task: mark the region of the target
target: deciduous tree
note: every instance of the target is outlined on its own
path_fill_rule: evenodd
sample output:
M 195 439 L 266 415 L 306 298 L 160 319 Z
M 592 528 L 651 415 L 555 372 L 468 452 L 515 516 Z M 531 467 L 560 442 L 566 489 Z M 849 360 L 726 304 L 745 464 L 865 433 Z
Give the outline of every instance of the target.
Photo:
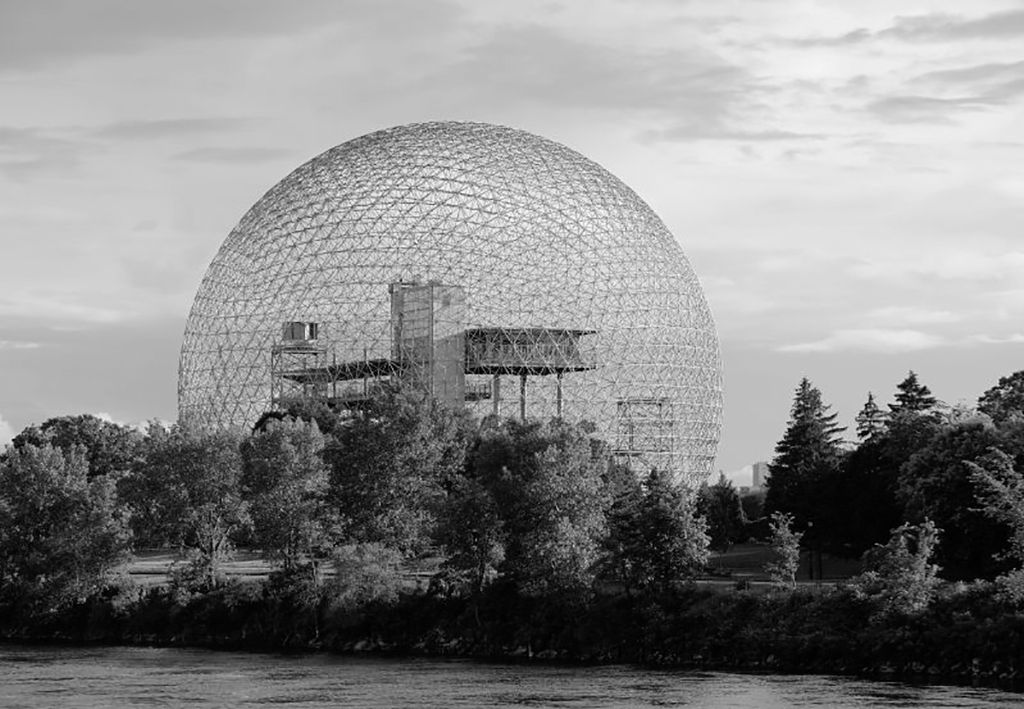
M 336 533 L 337 515 L 327 501 L 329 487 L 328 470 L 322 458 L 324 440 L 315 423 L 298 420 L 283 420 L 268 423 L 264 431 L 255 433 L 242 443 L 243 475 L 241 480 L 243 496 L 249 503 L 253 529 L 258 544 L 288 570 L 306 560 L 327 556 Z
M 131 469 L 138 455 L 143 436 L 139 431 L 87 414 L 74 416 L 61 416 L 48 419 L 38 426 L 29 426 L 14 438 L 11 445 L 14 449 L 29 444 L 41 447 L 48 444 L 60 449 L 68 456 L 75 446 L 82 446 L 85 452 L 90 477 L 125 472 Z
M 906 521 L 917 524 L 930 519 L 943 530 L 943 538 L 936 557 L 946 577 L 956 579 L 990 578 L 1006 569 L 1006 564 L 993 559 L 993 554 L 1005 550 L 1010 532 L 1005 526 L 981 512 L 970 463 L 981 460 L 1000 440 L 998 432 L 987 417 L 978 416 L 974 418 L 940 426 L 937 433 L 902 466 L 899 475 L 899 495 L 904 504 Z
M 447 487 L 462 470 L 472 430 L 471 422 L 462 412 L 454 411 L 414 390 L 389 389 L 346 421 L 339 423 L 325 450 L 325 459 L 330 468 L 330 499 L 340 513 L 343 533 L 350 542 L 377 543 L 413 554 L 424 548 L 429 542 Z
M 738 492 L 730 480 L 721 473 L 719 479 L 714 485 L 703 485 L 698 493 L 697 504 L 697 513 L 705 519 L 711 548 L 720 551 L 727 551 L 731 545 L 739 541 L 746 521 Z
M 926 520 L 918 525 L 904 524 L 893 530 L 889 541 L 884 545 L 877 545 L 865 555 L 866 571 L 854 579 L 854 585 L 862 593 L 880 602 L 885 613 L 913 613 L 923 611 L 930 604 L 939 581 L 938 576 L 939 566 L 931 561 L 939 540 L 939 530 L 932 521 Z
M 769 542 L 772 553 L 772 560 L 765 566 L 765 570 L 772 582 L 781 585 L 794 586 L 797 573 L 799 569 L 801 539 L 803 535 L 793 529 L 793 519 L 792 515 L 776 512 L 771 515 L 770 522 L 770 535 Z
M 998 579 L 1005 595 L 1017 604 L 1024 604 L 1024 477 L 1015 468 L 1013 459 L 1001 450 L 993 448 L 976 462 L 967 462 L 968 468 L 984 513 L 1009 527 L 1011 534 L 1007 555 L 1014 563 L 1014 567 L 1002 575 Z
M 185 547 L 196 553 L 195 564 L 205 585 L 216 586 L 220 579 L 220 566 L 233 552 L 232 537 L 249 524 L 248 505 L 242 497 L 240 482 L 242 467 L 240 451 L 241 434 L 231 431 L 205 432 L 175 425 L 170 431 L 152 425 L 144 447 L 143 459 L 137 471 L 126 482 L 126 491 L 134 509 L 138 510 L 149 537 Z
M 664 473 L 654 468 L 644 482 L 644 490 L 638 506 L 638 518 L 639 544 L 633 552 L 636 577 L 640 586 L 666 587 L 674 582 L 691 576 L 707 564 L 709 542 L 703 519 L 696 516 L 694 501 Z
M 605 527 L 604 507 L 605 503 L 601 474 L 608 461 L 595 457 L 586 428 L 554 420 L 546 423 L 507 421 L 497 422 L 481 431 L 479 444 L 473 455 L 471 473 L 493 497 L 507 535 L 505 560 L 501 568 L 525 594 L 577 597 L 589 593 Z
M 984 392 L 978 400 L 978 410 L 987 415 L 998 425 L 1002 425 L 1014 419 L 1024 419 L 1024 369 L 1000 378 L 997 384 Z
M 83 599 L 101 589 L 118 566 L 127 559 L 130 549 L 130 533 L 127 522 L 127 510 L 119 504 L 113 477 L 101 476 L 89 480 L 85 449 L 75 445 L 67 454 L 48 444 L 38 447 L 29 442 L 10 450 L 6 460 L 0 463 L 0 597 L 33 611 L 50 611 Z
M 447 555 L 444 565 L 448 577 L 458 585 L 474 593 L 480 593 L 488 583 L 497 577 L 498 570 L 505 557 L 507 538 L 505 527 L 496 503 L 489 490 L 474 478 L 460 477 L 453 484 L 447 496 L 439 525 L 438 540 L 443 546 Z

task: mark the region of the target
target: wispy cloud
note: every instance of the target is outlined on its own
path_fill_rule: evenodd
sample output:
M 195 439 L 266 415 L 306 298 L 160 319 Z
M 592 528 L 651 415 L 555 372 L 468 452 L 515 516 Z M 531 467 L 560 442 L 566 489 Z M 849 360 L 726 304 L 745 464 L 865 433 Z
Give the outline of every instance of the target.
M 959 15 L 939 13 L 897 17 L 892 26 L 878 33 L 882 36 L 892 36 L 903 40 L 924 42 L 972 39 L 1011 39 L 1024 36 L 1024 10 L 1015 9 L 991 13 L 981 17 L 970 18 Z
M 582 38 L 577 34 L 546 26 L 526 24 L 500 28 L 464 50 L 459 60 L 435 78 L 441 84 L 474 85 L 479 100 L 486 100 L 489 106 L 527 103 L 573 109 L 599 110 L 658 117 L 664 128 L 643 132 L 646 139 L 674 139 L 690 137 L 717 137 L 737 129 L 731 123 L 739 102 L 745 101 L 753 79 L 745 70 L 708 51 L 694 48 L 663 49 L 617 46 Z M 749 134 L 776 140 L 789 133 L 773 129 Z
M 1 414 L 0 417 L 0 450 L 7 446 L 13 439 L 15 435 L 13 428 L 10 423 L 5 420 Z
M 878 39 L 894 39 L 910 42 L 942 42 L 954 40 L 994 40 L 1013 39 L 1024 36 L 1024 10 L 1013 9 L 993 13 L 978 17 L 969 17 L 945 13 L 935 13 L 907 16 L 897 16 L 889 26 L 877 29 L 862 27 L 838 35 L 797 37 L 788 41 L 798 46 L 843 46 L 863 43 Z
M 984 334 L 972 335 L 965 339 L 964 343 L 969 345 L 974 344 L 984 345 L 991 344 L 1019 344 L 1024 343 L 1024 333 L 1013 333 L 1013 334 L 1002 336 L 996 336 Z
M 870 280 L 881 280 L 893 282 L 905 282 L 909 279 L 930 278 L 946 280 L 989 281 L 1024 272 L 1024 251 L 1014 251 L 1003 253 L 980 253 L 966 247 L 957 249 L 942 249 L 900 255 L 891 253 L 875 258 L 864 257 L 856 261 L 848 270 L 853 276 Z
M 0 340 L 0 350 L 15 350 L 36 349 L 42 346 L 39 342 L 9 340 Z
M 959 322 L 963 319 L 963 315 L 947 310 L 937 310 L 912 306 L 886 306 L 869 310 L 865 316 L 865 320 L 876 326 L 895 327 L 899 328 L 909 325 L 947 324 Z
M 947 344 L 946 340 L 939 336 L 913 329 L 852 329 L 838 330 L 825 338 L 808 342 L 785 345 L 776 348 L 780 352 L 803 353 L 815 353 L 849 351 L 859 351 L 889 354 L 911 352 L 935 348 Z
M 129 307 L 118 309 L 76 302 L 76 296 L 69 294 L 26 294 L 16 294 L 9 298 L 0 299 L 0 316 L 15 319 L 30 319 L 60 323 L 92 324 L 117 322 L 131 317 L 134 311 Z
M 120 121 L 97 127 L 90 132 L 95 137 L 119 141 L 132 140 L 153 140 L 212 133 L 220 133 L 237 130 L 251 123 L 251 119 L 232 117 L 188 117 L 161 119 Z
M 967 112 L 975 112 L 983 110 L 992 103 L 991 99 L 982 96 L 950 98 L 908 95 L 890 96 L 873 101 L 867 105 L 868 111 L 885 121 L 893 123 L 932 123 L 947 124 L 952 123 L 955 116 Z
M 449 3 L 438 0 L 397 0 L 381 3 L 370 0 L 307 0 L 297 3 L 274 0 L 252 0 L 242 5 L 235 0 L 204 0 L 200 3 L 153 3 L 130 0 L 37 0 L 27 3 L 16 0 L 0 0 L 0 71 L 36 69 L 90 55 L 106 55 L 140 51 L 162 41 L 267 37 L 318 29 L 330 24 L 347 23 L 365 25 L 379 18 L 404 14 L 417 18 L 432 13 L 441 15 Z
M 43 175 L 63 174 L 78 167 L 83 154 L 89 147 L 81 142 L 57 135 L 50 131 L 34 128 L 0 127 L 0 173 L 19 182 Z
M 206 163 L 241 164 L 257 164 L 279 159 L 291 155 L 291 151 L 282 149 L 258 147 L 203 147 L 182 152 L 172 156 L 177 160 Z

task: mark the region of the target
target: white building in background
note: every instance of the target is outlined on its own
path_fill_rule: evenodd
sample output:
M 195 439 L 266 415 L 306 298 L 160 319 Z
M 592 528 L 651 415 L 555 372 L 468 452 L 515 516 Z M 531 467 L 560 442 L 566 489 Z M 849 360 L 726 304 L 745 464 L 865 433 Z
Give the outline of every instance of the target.
M 768 463 L 765 461 L 759 461 L 752 464 L 752 488 L 759 489 L 763 487 L 768 476 Z

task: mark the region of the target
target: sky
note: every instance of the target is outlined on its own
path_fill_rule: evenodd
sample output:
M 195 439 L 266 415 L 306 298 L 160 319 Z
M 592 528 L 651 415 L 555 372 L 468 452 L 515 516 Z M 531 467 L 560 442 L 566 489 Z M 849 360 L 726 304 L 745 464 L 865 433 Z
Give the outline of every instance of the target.
M 944 403 L 971 405 L 982 392 L 1024 364 L 1024 0 L 858 0 L 586 0 L 293 0 L 0 0 L 0 444 L 30 423 L 63 414 L 99 413 L 121 422 L 176 418 L 177 365 L 185 319 L 203 273 L 222 241 L 252 203 L 292 169 L 330 147 L 380 128 L 427 120 L 473 120 L 514 126 L 563 143 L 606 167 L 647 201 L 676 236 L 704 286 L 719 329 L 724 367 L 724 413 L 718 466 L 742 483 L 744 465 L 772 457 L 800 378 L 807 375 L 848 426 L 871 390 L 884 403 L 911 369 Z

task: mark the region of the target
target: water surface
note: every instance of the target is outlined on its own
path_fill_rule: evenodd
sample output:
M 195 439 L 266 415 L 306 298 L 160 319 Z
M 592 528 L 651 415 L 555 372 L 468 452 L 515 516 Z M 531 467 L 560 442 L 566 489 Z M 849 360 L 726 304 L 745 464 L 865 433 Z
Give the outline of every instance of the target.
M 1017 707 L 1024 705 L 1024 696 L 992 689 L 942 686 L 921 686 L 833 677 L 759 675 L 713 672 L 651 670 L 628 666 L 576 667 L 481 663 L 467 660 L 399 659 L 320 655 L 286 656 L 162 648 L 78 648 L 0 646 L 0 707 L 35 709 L 55 707 L 108 708 L 133 707 L 281 707 L 287 709 L 319 709 L 329 707 L 672 707 L 779 709 L 787 707 L 954 707 L 958 708 Z

